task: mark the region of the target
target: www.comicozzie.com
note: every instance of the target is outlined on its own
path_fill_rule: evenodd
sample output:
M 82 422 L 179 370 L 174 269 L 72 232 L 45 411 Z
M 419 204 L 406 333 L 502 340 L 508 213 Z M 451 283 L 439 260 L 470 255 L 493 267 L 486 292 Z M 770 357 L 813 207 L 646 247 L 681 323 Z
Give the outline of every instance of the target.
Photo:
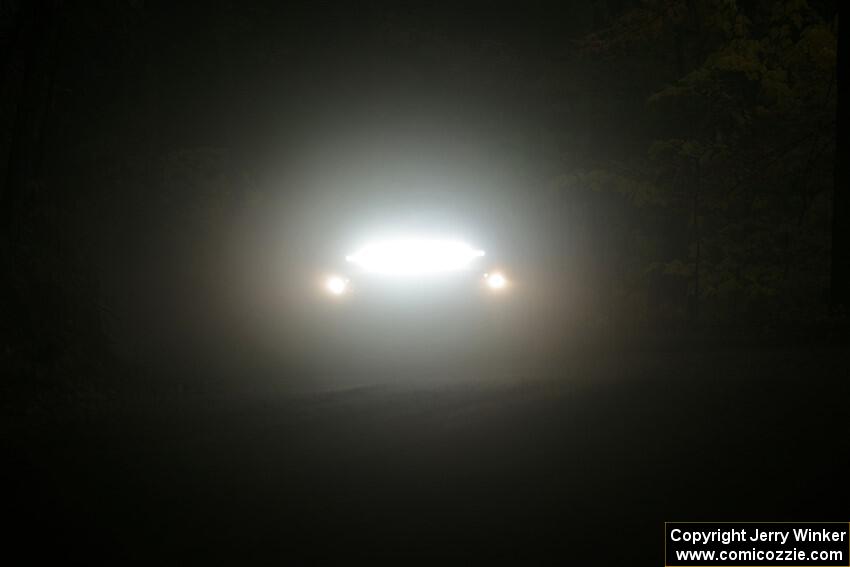
M 665 526 L 665 565 L 670 567 L 677 566 L 760 566 L 785 565 L 835 567 L 850 565 L 850 523 L 703 523 L 667 522 Z

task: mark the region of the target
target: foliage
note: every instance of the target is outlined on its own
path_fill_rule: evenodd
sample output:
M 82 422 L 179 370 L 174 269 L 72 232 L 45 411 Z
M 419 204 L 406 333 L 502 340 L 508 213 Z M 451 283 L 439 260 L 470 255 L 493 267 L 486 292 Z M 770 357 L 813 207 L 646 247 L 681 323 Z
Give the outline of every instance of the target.
M 635 223 L 624 229 L 639 232 L 650 245 L 638 250 L 646 277 L 638 284 L 649 294 L 654 281 L 648 275 L 659 272 L 688 280 L 692 319 L 703 304 L 704 319 L 716 321 L 750 319 L 764 323 L 821 312 L 828 275 L 828 213 L 834 143 L 836 39 L 834 23 L 814 10 L 805 0 L 763 1 L 745 9 L 734 2 L 711 0 L 694 1 L 652 0 L 626 11 L 609 27 L 586 38 L 584 45 L 586 57 L 625 59 L 641 44 L 651 50 L 668 44 L 680 53 L 667 71 L 674 79 L 650 93 L 645 102 L 655 139 L 648 140 L 646 156 L 624 176 L 612 162 L 585 177 L 597 189 L 628 195 L 632 208 L 655 211 L 656 223 Z M 678 247 L 663 246 L 673 233 L 680 236 Z M 687 69 L 681 61 L 693 62 Z

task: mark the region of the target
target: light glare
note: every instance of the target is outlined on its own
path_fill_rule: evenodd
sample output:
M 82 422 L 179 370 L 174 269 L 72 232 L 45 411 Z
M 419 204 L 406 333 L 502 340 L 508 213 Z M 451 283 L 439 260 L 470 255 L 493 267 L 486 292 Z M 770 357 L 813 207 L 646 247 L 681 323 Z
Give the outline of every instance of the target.
M 476 259 L 484 255 L 484 251 L 476 249 L 460 241 L 428 239 L 399 239 L 370 243 L 353 254 L 346 257 L 347 261 L 357 265 L 366 271 L 379 274 L 401 276 L 430 274 L 464 270 Z
M 496 272 L 498 273 L 494 273 L 485 275 L 486 282 L 489 287 L 494 290 L 499 290 L 505 288 L 507 284 L 507 280 L 503 274 Z
M 345 279 L 338 276 L 331 276 L 326 279 L 325 283 L 325 287 L 327 291 L 333 295 L 342 295 L 347 291 L 348 287 L 348 280 Z

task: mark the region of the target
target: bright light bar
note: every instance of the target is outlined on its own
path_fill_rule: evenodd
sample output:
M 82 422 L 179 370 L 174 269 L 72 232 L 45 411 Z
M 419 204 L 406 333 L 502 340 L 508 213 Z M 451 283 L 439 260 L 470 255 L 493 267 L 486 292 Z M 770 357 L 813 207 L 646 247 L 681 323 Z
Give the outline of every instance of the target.
M 397 276 L 421 275 L 464 270 L 477 258 L 485 255 L 484 251 L 476 249 L 460 241 L 429 239 L 399 239 L 376 242 L 368 244 L 353 254 L 347 256 L 346 260 L 369 272 Z

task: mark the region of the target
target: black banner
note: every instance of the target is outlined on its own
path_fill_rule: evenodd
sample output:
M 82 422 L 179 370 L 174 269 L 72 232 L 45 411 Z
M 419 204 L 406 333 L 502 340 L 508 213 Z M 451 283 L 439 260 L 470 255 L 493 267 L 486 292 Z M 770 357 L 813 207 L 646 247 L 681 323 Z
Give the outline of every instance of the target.
M 665 526 L 665 565 L 670 567 L 727 566 L 756 566 L 760 567 L 779 566 L 837 567 L 850 565 L 850 523 L 763 522 L 711 523 L 668 522 Z

